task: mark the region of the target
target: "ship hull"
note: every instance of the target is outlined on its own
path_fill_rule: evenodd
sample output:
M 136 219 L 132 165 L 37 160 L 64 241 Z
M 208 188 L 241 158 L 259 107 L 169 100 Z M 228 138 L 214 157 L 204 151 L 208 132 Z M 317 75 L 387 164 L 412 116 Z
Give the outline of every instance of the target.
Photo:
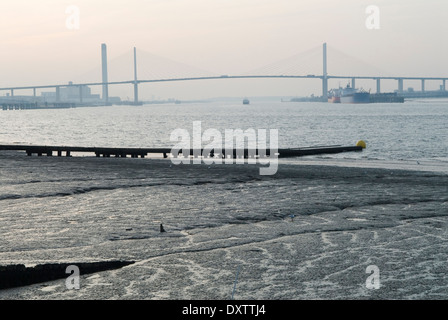
M 340 101 L 341 103 L 356 104 L 361 103 L 359 104 L 366 103 L 370 103 L 370 93 L 366 92 L 358 92 L 351 94 L 347 95 L 343 95 L 340 97 Z
M 329 97 L 328 102 L 333 103 L 339 103 L 341 102 L 340 97 L 338 97 L 334 96 L 330 98 Z

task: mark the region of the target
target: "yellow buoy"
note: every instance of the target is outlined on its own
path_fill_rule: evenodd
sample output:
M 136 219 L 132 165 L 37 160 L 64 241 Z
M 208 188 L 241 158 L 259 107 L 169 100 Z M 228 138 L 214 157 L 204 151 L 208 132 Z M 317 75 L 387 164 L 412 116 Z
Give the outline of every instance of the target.
M 356 146 L 364 148 L 366 148 L 366 144 L 365 141 L 361 140 L 359 140 L 356 144 Z

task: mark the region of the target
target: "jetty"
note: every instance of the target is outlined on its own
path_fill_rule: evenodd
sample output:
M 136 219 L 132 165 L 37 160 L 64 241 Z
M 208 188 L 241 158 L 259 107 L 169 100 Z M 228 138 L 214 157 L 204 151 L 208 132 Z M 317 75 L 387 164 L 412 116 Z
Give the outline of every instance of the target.
M 28 110 L 35 109 L 39 110 L 50 109 L 59 109 L 74 108 L 80 104 L 78 104 L 65 102 L 53 103 L 42 103 L 22 101 L 10 101 L 8 102 L 0 102 L 1 110 L 7 111 L 8 110 Z
M 0 150 L 7 150 L 24 151 L 29 156 L 35 155 L 40 156 L 64 156 L 69 157 L 76 153 L 91 153 L 97 157 L 122 157 L 143 158 L 151 154 L 158 154 L 166 158 L 170 155 L 175 158 L 185 156 L 201 157 L 244 158 L 259 158 L 270 157 L 273 150 L 269 149 L 192 149 L 180 150 L 169 148 L 137 148 L 103 147 L 87 147 L 65 146 L 27 145 L 18 145 L 9 144 L 5 145 L 0 145 Z M 343 146 L 337 145 L 294 148 L 289 148 L 275 149 L 273 156 L 276 156 L 280 158 L 293 157 L 322 154 L 330 154 L 346 152 L 361 151 L 366 146 L 358 144 L 355 146 Z
M 399 95 L 395 92 L 393 93 L 378 93 L 370 94 L 370 103 L 404 103 L 404 97 L 405 96 Z

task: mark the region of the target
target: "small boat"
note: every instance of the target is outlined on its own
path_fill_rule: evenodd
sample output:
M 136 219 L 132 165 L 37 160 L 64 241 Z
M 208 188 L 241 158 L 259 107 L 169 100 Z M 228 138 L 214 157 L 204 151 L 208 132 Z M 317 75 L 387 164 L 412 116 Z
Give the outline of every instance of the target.
M 248 105 L 250 103 L 249 99 L 246 98 L 243 100 L 243 104 Z

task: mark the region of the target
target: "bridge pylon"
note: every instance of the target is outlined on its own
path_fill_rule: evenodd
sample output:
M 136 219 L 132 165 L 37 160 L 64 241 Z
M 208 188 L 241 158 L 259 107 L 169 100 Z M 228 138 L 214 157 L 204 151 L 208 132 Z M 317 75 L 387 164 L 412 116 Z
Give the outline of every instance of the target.
M 134 46 L 134 104 L 137 105 L 139 104 L 138 99 L 138 88 L 137 71 L 136 49 Z
M 106 44 L 103 43 L 101 46 L 102 60 L 102 84 L 103 82 L 102 89 L 102 98 L 105 104 L 107 105 L 109 100 L 108 93 L 108 80 L 107 61 L 107 49 Z
M 328 102 L 328 80 L 327 75 L 328 77 L 327 70 L 327 45 L 325 42 L 323 45 L 323 68 L 322 87 L 322 95 L 324 102 Z

